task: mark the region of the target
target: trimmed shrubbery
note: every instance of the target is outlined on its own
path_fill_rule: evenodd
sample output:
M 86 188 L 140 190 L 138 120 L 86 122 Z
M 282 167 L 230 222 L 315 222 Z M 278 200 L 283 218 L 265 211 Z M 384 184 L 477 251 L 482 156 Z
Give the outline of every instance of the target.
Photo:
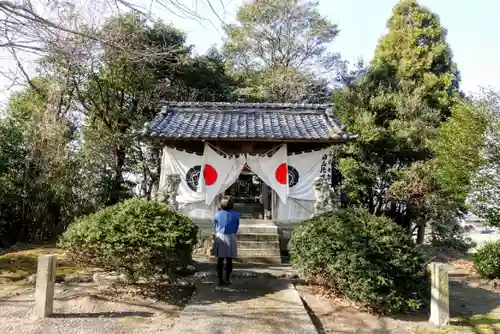
M 473 261 L 476 269 L 481 276 L 487 278 L 491 279 L 500 278 L 500 241 L 492 241 L 494 242 L 489 242 L 482 246 L 473 256 Z
M 373 216 L 360 209 L 346 209 L 334 214 L 330 213 L 317 216 L 304 222 L 294 230 L 289 246 L 290 255 L 294 267 L 308 279 L 324 284 L 336 294 L 341 295 L 379 313 L 389 313 L 415 311 L 429 302 L 429 281 L 423 256 L 406 232 L 388 218 Z
M 177 212 L 173 211 L 166 205 L 156 202 L 137 199 L 130 199 L 76 220 L 60 238 L 59 245 L 66 250 L 70 259 L 81 264 L 97 266 L 127 274 L 131 277 L 149 277 L 159 274 L 169 274 L 191 263 L 192 257 L 192 252 L 197 240 L 197 228 L 190 219 Z

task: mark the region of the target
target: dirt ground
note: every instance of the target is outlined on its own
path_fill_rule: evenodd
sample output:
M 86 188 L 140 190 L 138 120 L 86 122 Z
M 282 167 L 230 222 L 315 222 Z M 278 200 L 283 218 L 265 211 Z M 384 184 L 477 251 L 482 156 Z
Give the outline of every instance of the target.
M 61 283 L 56 285 L 53 316 L 43 319 L 36 317 L 33 311 L 33 288 L 17 291 L 9 297 L 0 298 L 0 332 L 5 333 L 131 333 L 167 333 L 177 321 L 180 314 L 192 293 L 192 286 L 160 286 L 155 290 L 148 287 L 143 289 L 139 286 L 112 286 L 98 285 L 94 283 L 83 283 L 73 284 Z
M 67 262 L 62 251 L 52 246 L 28 246 L 11 249 L 0 253 L 0 333 L 65 333 L 168 333 L 177 320 L 194 289 L 188 279 L 181 284 L 159 284 L 125 285 L 114 283 L 55 283 L 54 314 L 51 318 L 41 319 L 33 314 L 34 296 L 34 285 L 33 276 L 36 272 L 37 260 L 40 255 L 48 253 L 57 255 L 56 282 L 58 277 L 77 275 L 92 277 L 93 269 L 79 268 Z
M 431 255 L 434 260 L 449 263 L 450 293 L 450 306 L 451 318 L 450 325 L 438 329 L 431 326 L 428 322 L 428 314 L 404 317 L 382 317 L 359 311 L 348 303 L 341 300 L 334 300 L 324 295 L 321 290 L 316 287 L 307 285 L 295 285 L 317 328 L 319 333 L 417 333 L 421 334 L 440 333 L 474 333 L 495 334 L 500 333 L 500 283 L 480 278 L 475 271 L 469 257 L 466 255 L 451 251 L 441 251 Z
M 66 275 L 91 273 L 66 263 L 63 255 L 58 249 L 44 247 L 12 250 L 0 254 L 0 332 L 11 333 L 167 333 L 176 322 L 181 311 L 187 302 L 193 290 L 192 285 L 173 285 L 141 286 L 105 285 L 93 283 L 57 283 L 54 308 L 55 314 L 53 318 L 37 319 L 32 312 L 34 283 L 28 278 L 36 272 L 36 260 L 41 253 L 58 253 L 57 274 Z M 429 260 L 447 263 L 450 269 L 451 325 L 438 329 L 431 327 L 428 322 L 428 313 L 418 316 L 394 318 L 378 316 L 362 312 L 342 300 L 333 300 L 321 294 L 321 290 L 308 285 L 295 285 L 319 333 L 416 333 L 420 334 L 441 333 L 476 333 L 493 334 L 500 333 L 500 281 L 487 281 L 477 275 L 468 256 L 450 250 L 438 250 L 429 253 Z
M 417 333 L 422 330 L 432 328 L 428 325 L 426 316 L 409 318 L 397 318 L 381 317 L 360 311 L 347 303 L 337 300 L 333 300 L 321 294 L 315 287 L 306 285 L 296 285 L 296 288 L 300 295 L 319 333 Z

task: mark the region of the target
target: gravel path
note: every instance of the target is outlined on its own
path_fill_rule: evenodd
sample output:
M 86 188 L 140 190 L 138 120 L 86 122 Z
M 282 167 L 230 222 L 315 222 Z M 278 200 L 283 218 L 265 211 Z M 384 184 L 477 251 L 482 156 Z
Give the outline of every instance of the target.
M 428 313 L 417 316 L 397 317 L 381 317 L 363 312 L 361 312 L 342 300 L 333 300 L 325 297 L 312 286 L 298 284 L 296 287 L 305 303 L 319 333 L 390 333 L 394 334 L 415 333 L 432 333 L 435 329 L 428 321 Z M 478 320 L 470 322 L 477 326 L 488 326 L 489 321 L 483 321 L 481 317 L 497 319 L 500 315 L 500 291 L 494 288 L 478 277 L 463 268 L 456 265 L 450 264 L 450 311 L 453 318 L 462 317 L 479 316 Z M 465 329 L 445 328 L 441 333 L 497 333 L 498 329 L 496 327 L 488 332 L 485 327 L 477 328 L 459 324 Z M 498 321 L 493 319 L 492 324 L 498 327 Z
M 55 334 L 62 333 L 66 334 L 81 333 L 169 333 L 180 313 L 182 306 L 140 298 L 113 298 L 109 296 L 113 293 L 95 285 L 85 284 L 71 285 L 57 284 L 54 305 L 54 316 L 50 318 L 40 319 L 33 314 L 33 291 L 8 298 L 0 299 L 0 333 L 40 333 Z
M 297 285 L 296 287 L 305 303 L 308 309 L 314 323 L 320 334 L 325 333 L 361 333 L 365 334 L 382 333 L 402 334 L 413 333 L 418 333 L 423 330 L 433 327 L 427 322 L 428 316 L 401 317 L 397 318 L 386 317 L 382 317 L 364 312 L 361 312 L 347 304 L 340 301 L 333 301 L 316 293 L 315 289 L 311 286 L 305 285 Z
M 219 287 L 215 285 L 213 280 L 208 279 L 198 284 L 195 293 L 184 310 L 179 321 L 172 330 L 172 334 L 198 333 L 203 334 L 227 334 L 231 333 L 238 334 L 284 334 L 298 333 L 302 334 L 317 333 L 315 328 L 305 309 L 297 292 L 292 285 L 285 280 L 273 279 L 260 276 L 261 277 L 235 277 L 230 287 Z

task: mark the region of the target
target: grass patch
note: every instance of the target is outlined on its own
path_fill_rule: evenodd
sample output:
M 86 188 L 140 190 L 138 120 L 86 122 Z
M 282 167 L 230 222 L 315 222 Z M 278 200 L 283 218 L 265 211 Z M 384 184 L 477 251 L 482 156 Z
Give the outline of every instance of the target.
M 498 313 L 492 313 L 484 315 L 475 315 L 468 317 L 457 317 L 450 320 L 450 324 L 438 330 L 425 332 L 425 334 L 442 334 L 465 333 L 490 334 L 496 334 L 500 332 L 500 318 Z
M 120 318 L 119 321 L 120 322 L 125 325 L 129 325 L 133 326 L 137 324 L 139 322 L 144 322 L 148 321 L 148 317 L 147 316 L 131 315 L 129 316 L 125 316 Z
M 16 250 L 0 255 L 0 284 L 5 284 L 20 283 L 26 280 L 31 275 L 36 273 L 38 257 L 43 254 L 55 254 L 57 259 L 56 275 L 65 275 L 85 273 L 86 271 L 71 264 L 66 261 L 63 251 L 50 244 L 49 246 L 31 246 L 25 247 L 21 250 Z

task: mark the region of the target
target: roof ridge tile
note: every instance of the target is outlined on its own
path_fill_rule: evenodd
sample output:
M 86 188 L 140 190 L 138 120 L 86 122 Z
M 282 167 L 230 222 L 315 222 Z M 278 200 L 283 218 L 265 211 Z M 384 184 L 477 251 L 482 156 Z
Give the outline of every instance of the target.
M 218 139 L 247 140 L 261 140 L 274 139 L 288 141 L 319 141 L 326 142 L 351 139 L 353 135 L 342 133 L 343 127 L 331 117 L 334 110 L 332 105 L 320 104 L 261 103 L 198 102 L 163 102 L 157 115 L 145 128 L 144 135 L 152 137 L 159 137 L 172 140 L 179 139 L 212 140 Z

